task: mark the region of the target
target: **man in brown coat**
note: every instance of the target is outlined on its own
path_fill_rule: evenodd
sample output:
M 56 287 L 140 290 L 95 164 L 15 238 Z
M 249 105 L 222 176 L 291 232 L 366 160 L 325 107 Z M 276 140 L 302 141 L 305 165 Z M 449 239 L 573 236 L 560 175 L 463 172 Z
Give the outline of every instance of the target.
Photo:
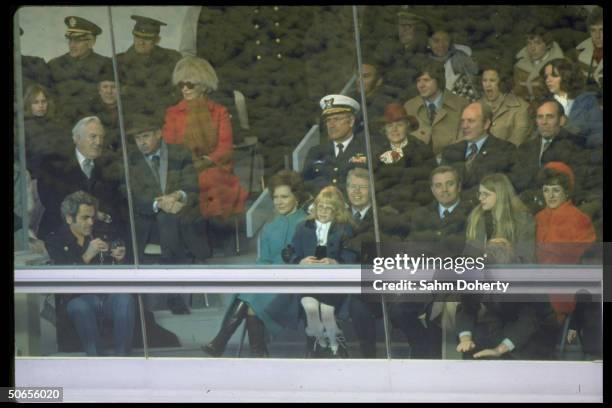
M 439 159 L 441 153 L 444 148 L 460 139 L 460 131 L 459 127 L 462 109 L 470 102 L 445 90 L 445 72 L 442 64 L 435 62 L 426 62 L 419 69 L 416 81 L 416 85 L 419 95 L 407 101 L 404 105 L 407 114 L 416 117 L 419 122 L 419 128 L 411 134 L 431 146 L 434 153 Z

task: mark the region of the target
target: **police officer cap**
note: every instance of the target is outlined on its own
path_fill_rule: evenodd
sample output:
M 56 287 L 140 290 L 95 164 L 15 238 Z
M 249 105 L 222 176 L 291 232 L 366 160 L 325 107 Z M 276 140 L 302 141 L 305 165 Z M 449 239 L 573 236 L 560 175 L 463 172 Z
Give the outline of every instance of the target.
M 75 16 L 67 16 L 64 21 L 68 28 L 65 35 L 66 38 L 77 38 L 89 35 L 97 36 L 102 33 L 102 29 L 94 23 L 83 18 Z
M 163 125 L 163 120 L 158 117 L 159 116 L 154 114 L 132 113 L 127 119 L 127 127 L 126 134 L 132 136 L 145 132 L 156 130 L 160 130 Z
M 320 106 L 322 110 L 322 116 L 325 116 L 340 113 L 352 113 L 354 114 L 360 111 L 360 106 L 358 102 L 352 98 L 342 95 L 333 94 L 323 97 L 320 101 Z
M 148 38 L 153 38 L 159 35 L 160 30 L 160 26 L 166 26 L 167 24 L 163 22 L 150 18 L 136 15 L 132 15 L 131 18 L 136 21 L 136 23 L 132 32 L 136 36 Z

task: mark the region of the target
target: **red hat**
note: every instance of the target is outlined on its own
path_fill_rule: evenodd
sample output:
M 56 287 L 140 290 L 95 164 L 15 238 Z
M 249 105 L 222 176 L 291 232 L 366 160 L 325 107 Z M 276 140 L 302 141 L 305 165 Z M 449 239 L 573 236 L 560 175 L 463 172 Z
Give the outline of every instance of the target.
M 391 103 L 386 106 L 384 114 L 378 121 L 383 125 L 395 122 L 402 120 L 407 120 L 410 125 L 412 130 L 419 128 L 419 123 L 417 119 L 413 116 L 407 114 L 404 108 L 401 104 L 397 103 Z
M 570 191 L 574 189 L 575 180 L 575 176 L 573 171 L 570 166 L 562 162 L 552 161 L 554 162 L 549 162 L 543 167 L 557 171 L 557 172 L 565 174 L 568 178 Z

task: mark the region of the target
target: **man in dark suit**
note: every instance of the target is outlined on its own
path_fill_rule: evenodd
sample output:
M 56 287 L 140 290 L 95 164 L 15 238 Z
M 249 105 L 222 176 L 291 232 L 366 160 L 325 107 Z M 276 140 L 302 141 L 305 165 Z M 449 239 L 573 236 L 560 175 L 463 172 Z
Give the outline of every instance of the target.
M 463 109 L 461 117 L 461 129 L 464 140 L 446 147 L 442 154 L 441 164 L 453 166 L 459 170 L 463 183 L 462 199 L 473 204 L 477 204 L 477 192 L 480 181 L 486 175 L 496 173 L 510 173 L 517 159 L 516 147 L 511 143 L 497 138 L 489 132 L 493 117 L 493 112 L 489 106 L 480 102 L 475 102 L 468 105 Z
M 143 260 L 147 263 L 146 253 L 159 252 L 162 264 L 192 263 L 195 259 L 200 263 L 210 256 L 203 220 L 199 214 L 198 189 L 197 175 L 193 166 L 190 152 L 181 145 L 168 145 L 162 140 L 161 131 L 162 123 L 155 116 L 135 114 L 131 118 L 128 134 L 133 137 L 138 150 L 131 153 L 129 157 L 130 183 L 134 206 L 136 235 L 139 253 Z M 123 193 L 128 194 L 124 183 L 121 187 Z
M 409 231 L 406 240 L 411 253 L 423 253 L 428 256 L 445 257 L 461 256 L 465 243 L 466 218 L 471 208 L 467 202 L 461 199 L 461 178 L 458 170 L 450 166 L 439 166 L 432 171 L 430 178 L 431 190 L 435 200 L 431 205 L 417 208 L 409 217 Z M 390 322 L 403 332 L 411 345 L 411 356 L 419 358 L 440 358 L 442 345 L 441 330 L 439 322 L 445 306 L 452 315 L 455 302 L 444 303 L 445 297 L 435 297 L 422 298 L 418 301 L 412 296 L 413 301 L 395 302 L 389 305 Z
M 323 187 L 333 184 L 344 191 L 347 172 L 353 167 L 367 166 L 367 159 L 365 147 L 361 135 L 355 135 L 353 131 L 356 121 L 356 115 L 360 109 L 359 103 L 352 98 L 342 95 L 327 95 L 320 100 L 320 106 L 322 110 L 322 118 L 330 141 L 311 148 L 307 154 L 302 175 L 307 189 L 315 196 Z
M 537 131 L 536 137 L 523 143 L 518 149 L 520 160 L 514 167 L 510 176 L 515 187 L 524 203 L 535 213 L 544 208 L 544 203 L 540 188 L 537 181 L 537 175 L 540 169 L 549 162 L 556 161 L 565 163 L 571 167 L 576 177 L 573 201 L 576 206 L 589 199 L 589 183 L 597 179 L 588 176 L 592 169 L 589 163 L 589 155 L 580 138 L 563 129 L 566 119 L 563 107 L 558 101 L 551 99 L 541 103 L 537 109 L 536 117 Z
M 96 215 L 98 202 L 95 198 L 83 191 L 77 191 L 68 195 L 61 203 L 61 216 L 65 223 L 49 235 L 46 241 L 49 256 L 57 265 L 84 265 L 125 263 L 127 253 L 125 245 L 116 234 L 105 240 L 96 226 Z M 132 294 L 115 293 L 113 294 L 86 294 L 56 295 L 56 302 L 62 305 L 57 308 L 63 310 L 63 305 L 79 337 L 82 347 L 89 357 L 102 354 L 99 321 L 112 320 L 115 355 L 130 355 L 134 333 L 136 310 L 136 302 Z M 58 337 L 64 337 L 73 327 L 64 327 L 65 330 L 58 330 Z M 62 324 L 65 320 L 58 317 L 58 324 Z M 62 339 L 57 341 L 63 343 Z
M 41 168 L 38 186 L 40 199 L 46 210 L 40 225 L 39 234 L 43 239 L 50 232 L 56 230 L 64 223 L 59 215 L 61 201 L 69 194 L 75 191 L 82 190 L 96 197 L 99 201 L 99 208 L 96 214 L 98 220 L 109 222 L 113 219 L 117 220 L 116 225 L 124 225 L 119 221 L 121 206 L 124 200 L 118 201 L 115 196 L 119 174 L 112 175 L 111 164 L 106 161 L 110 158 L 104 156 L 104 149 L 105 131 L 99 119 L 95 116 L 89 116 L 78 121 L 71 132 L 75 148 L 71 150 L 71 145 L 57 147 L 56 153 L 46 155 L 41 162 Z

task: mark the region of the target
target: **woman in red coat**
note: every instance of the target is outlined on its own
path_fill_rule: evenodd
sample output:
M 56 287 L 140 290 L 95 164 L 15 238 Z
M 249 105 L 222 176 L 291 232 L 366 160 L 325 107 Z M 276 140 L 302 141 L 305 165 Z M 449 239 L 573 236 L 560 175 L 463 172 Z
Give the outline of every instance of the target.
M 571 168 L 563 162 L 548 162 L 538 175 L 547 207 L 536 214 L 536 224 L 537 258 L 539 264 L 556 264 L 573 265 L 581 263 L 581 258 L 584 253 L 597 238 L 590 218 L 573 205 L 570 198 L 574 185 L 575 176 Z M 558 321 L 562 323 L 566 316 L 574 310 L 575 304 L 573 295 L 551 295 L 551 304 L 557 313 Z
M 183 144 L 191 150 L 194 165 L 199 175 L 201 213 L 205 218 L 218 217 L 223 220 L 232 215 L 244 212 L 245 203 L 248 193 L 239 185 L 239 180 L 233 173 L 233 141 L 231 124 L 227 108 L 211 100 L 207 94 L 217 89 L 218 79 L 212 66 L 204 59 L 189 56 L 180 60 L 175 67 L 172 80 L 181 90 L 183 99 L 180 103 L 167 109 L 163 131 L 163 139 L 170 144 Z

